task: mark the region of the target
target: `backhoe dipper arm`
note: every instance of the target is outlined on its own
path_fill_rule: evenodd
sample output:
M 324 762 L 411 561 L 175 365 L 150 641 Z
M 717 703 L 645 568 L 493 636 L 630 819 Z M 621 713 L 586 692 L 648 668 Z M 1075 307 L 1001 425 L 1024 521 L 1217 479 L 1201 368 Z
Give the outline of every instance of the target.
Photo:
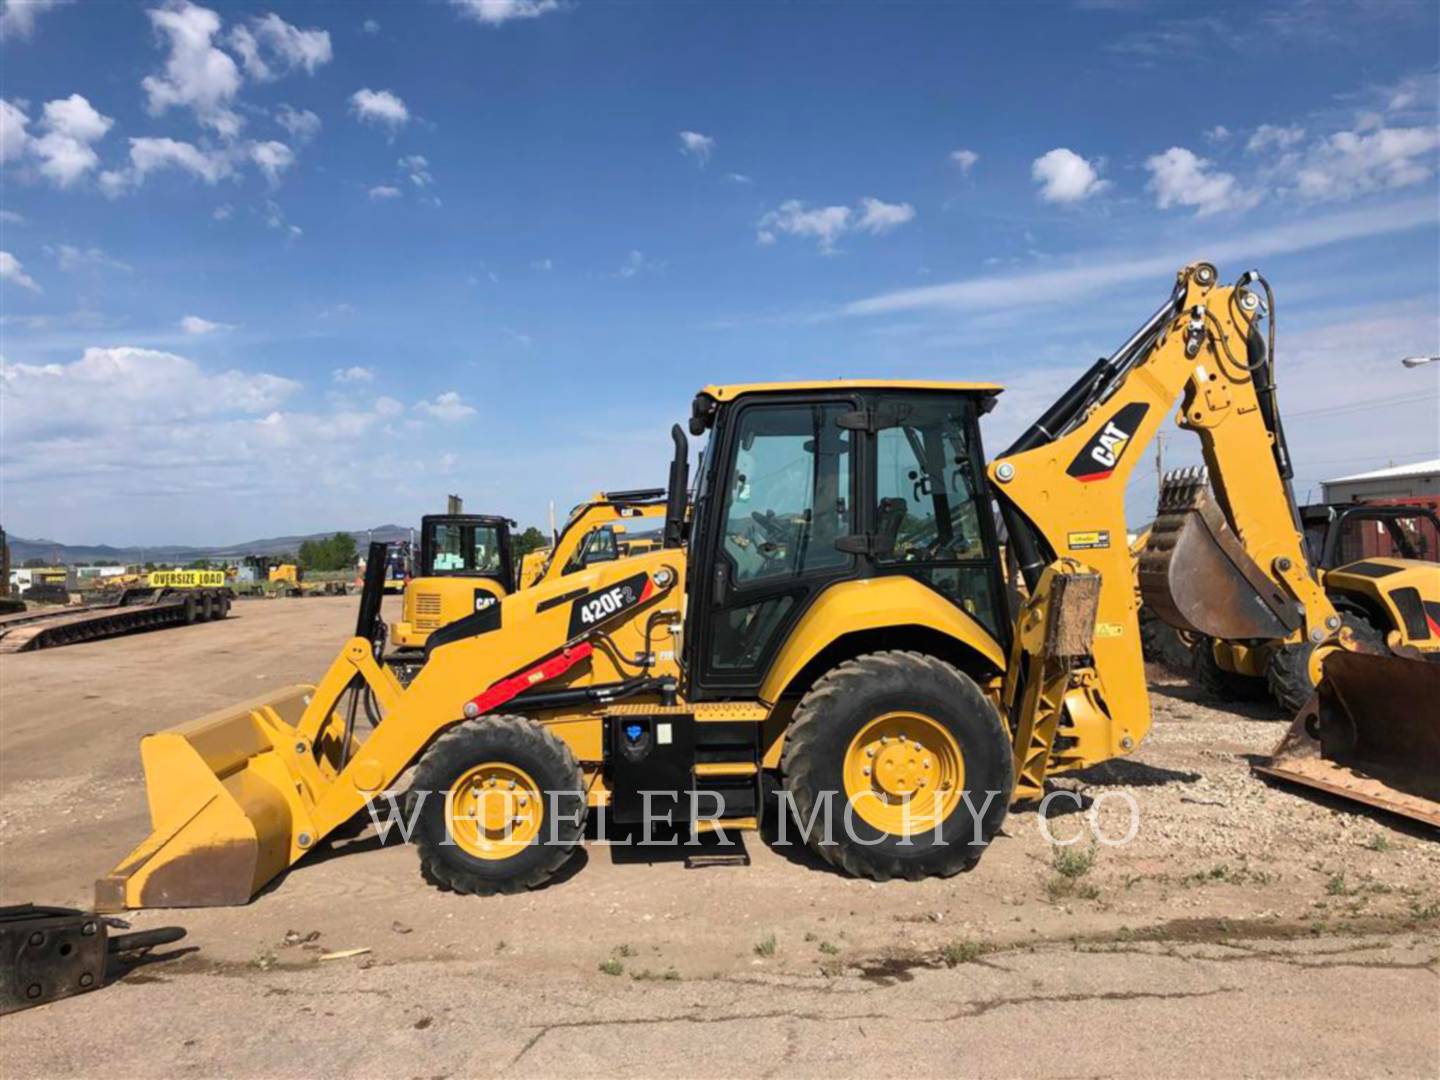
M 1126 483 L 1171 406 L 1179 400 L 1178 425 L 1198 435 L 1218 504 L 1209 500 L 1198 469 L 1163 494 L 1173 521 L 1185 519 L 1190 527 L 1166 531 L 1166 504 L 1141 567 L 1147 597 L 1165 618 L 1211 636 L 1325 640 L 1338 631 L 1339 621 L 1307 561 L 1288 483 L 1289 471 L 1271 377 L 1273 360 L 1257 327 L 1263 312 L 1252 272 L 1233 285 L 1219 285 L 1214 265 L 1198 262 L 1180 270 L 1172 297 L 1114 356 L 1097 363 L 1009 450 L 988 469 L 1029 587 L 1034 592 L 1051 560 L 1069 560 L 1101 575 L 1091 665 L 1074 669 L 1051 769 L 1086 765 L 1134 749 L 1150 723 L 1124 505 Z

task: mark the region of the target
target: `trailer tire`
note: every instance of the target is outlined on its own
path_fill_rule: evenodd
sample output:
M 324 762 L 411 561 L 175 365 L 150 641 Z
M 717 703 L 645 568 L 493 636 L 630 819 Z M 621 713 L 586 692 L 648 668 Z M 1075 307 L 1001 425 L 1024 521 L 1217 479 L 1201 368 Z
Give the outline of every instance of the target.
M 514 893 L 542 886 L 561 870 L 582 838 L 587 810 L 581 770 L 569 747 L 551 731 L 522 716 L 498 715 L 463 721 L 444 733 L 421 757 L 411 789 L 411 799 L 422 799 L 414 835 L 424 878 L 442 888 L 465 894 Z
M 183 609 L 182 620 L 185 625 L 191 625 L 196 621 L 197 615 L 197 609 L 196 598 L 192 595 L 186 595 L 183 601 Z
M 819 856 L 847 873 L 880 881 L 954 875 L 975 865 L 1007 814 L 1013 787 L 1011 741 L 999 714 L 975 682 L 957 668 L 931 655 L 887 650 L 846 661 L 819 679 L 802 699 L 793 716 L 782 757 L 785 784 L 802 823 L 821 823 L 807 831 L 806 841 Z M 921 808 L 906 818 L 908 806 Z

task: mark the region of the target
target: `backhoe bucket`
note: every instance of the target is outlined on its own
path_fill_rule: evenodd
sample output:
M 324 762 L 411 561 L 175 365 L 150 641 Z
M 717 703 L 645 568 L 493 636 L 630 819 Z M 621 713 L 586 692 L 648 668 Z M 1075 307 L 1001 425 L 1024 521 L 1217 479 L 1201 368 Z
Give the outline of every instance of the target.
M 1300 615 L 1293 602 L 1250 558 L 1209 490 L 1205 469 L 1195 468 L 1167 474 L 1162 483 L 1157 514 L 1146 545 L 1139 558 L 1138 574 L 1143 604 L 1166 623 L 1179 630 L 1224 640 L 1285 639 L 1300 623 Z
M 1440 827 L 1440 714 L 1434 706 L 1440 699 L 1440 664 L 1399 656 L 1337 651 L 1324 659 L 1322 680 L 1266 764 L 1255 766 L 1260 774 L 1304 785 Z
M 314 687 L 295 686 L 213 713 L 178 727 L 144 737 L 141 747 L 153 833 L 96 885 L 97 908 L 103 912 L 142 907 L 183 907 L 244 904 L 271 879 L 296 860 L 311 840 L 302 834 L 313 802 L 316 761 L 307 753 L 298 753 L 296 728 Z

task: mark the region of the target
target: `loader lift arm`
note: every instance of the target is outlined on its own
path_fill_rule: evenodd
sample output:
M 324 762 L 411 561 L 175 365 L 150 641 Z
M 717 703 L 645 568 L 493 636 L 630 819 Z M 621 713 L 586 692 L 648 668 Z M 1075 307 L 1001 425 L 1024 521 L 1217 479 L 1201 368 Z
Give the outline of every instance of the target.
M 1123 501 L 1127 482 L 1170 407 L 1179 401 L 1178 425 L 1197 434 L 1217 499 L 1211 505 L 1200 483 L 1174 493 L 1168 530 L 1163 513 L 1141 562 L 1142 592 L 1168 622 L 1219 638 L 1249 637 L 1257 619 L 1271 636 L 1322 643 L 1333 641 L 1341 623 L 1307 559 L 1289 482 L 1290 468 L 1274 392 L 1273 355 L 1259 323 L 1273 316 L 1273 296 L 1258 273 L 1246 273 L 1233 285 L 1220 285 L 1214 265 L 1196 262 L 1180 270 L 1171 297 L 1114 355 L 1096 362 L 988 471 L 1032 595 L 1041 588 L 1046 565 L 1073 564 L 1100 575 L 1090 666 L 1077 667 L 1064 696 L 1064 716 L 1049 754 L 1051 772 L 1131 751 L 1151 726 Z M 1045 719 L 1023 716 L 1023 676 L 1013 664 L 1009 700 L 1018 727 L 1044 731 Z

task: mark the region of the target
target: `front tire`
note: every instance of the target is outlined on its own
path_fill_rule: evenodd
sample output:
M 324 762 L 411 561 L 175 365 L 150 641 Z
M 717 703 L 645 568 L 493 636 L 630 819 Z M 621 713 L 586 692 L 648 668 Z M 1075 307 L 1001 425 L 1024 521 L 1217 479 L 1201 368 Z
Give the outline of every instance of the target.
M 806 840 L 823 859 L 850 874 L 878 880 L 951 876 L 974 865 L 1008 812 L 1013 785 L 1011 740 L 993 705 L 973 680 L 946 662 L 918 652 L 885 651 L 844 662 L 821 678 L 802 699 L 792 719 L 782 760 L 785 783 L 802 822 L 819 821 Z
M 1315 690 L 1309 674 L 1310 660 L 1316 644 L 1306 641 L 1276 648 L 1268 660 L 1266 671 L 1266 684 L 1275 702 L 1287 716 L 1293 716 L 1304 707 Z M 1358 642 L 1369 650 L 1384 652 L 1384 637 L 1369 620 L 1359 613 L 1347 610 L 1342 613 L 1343 625 L 1349 628 Z
M 419 760 L 411 795 L 424 800 L 414 836 L 425 880 L 456 892 L 480 895 L 517 892 L 542 886 L 563 866 L 583 835 L 586 807 L 581 771 L 570 749 L 549 730 L 521 716 L 487 716 L 458 724 L 435 742 Z

